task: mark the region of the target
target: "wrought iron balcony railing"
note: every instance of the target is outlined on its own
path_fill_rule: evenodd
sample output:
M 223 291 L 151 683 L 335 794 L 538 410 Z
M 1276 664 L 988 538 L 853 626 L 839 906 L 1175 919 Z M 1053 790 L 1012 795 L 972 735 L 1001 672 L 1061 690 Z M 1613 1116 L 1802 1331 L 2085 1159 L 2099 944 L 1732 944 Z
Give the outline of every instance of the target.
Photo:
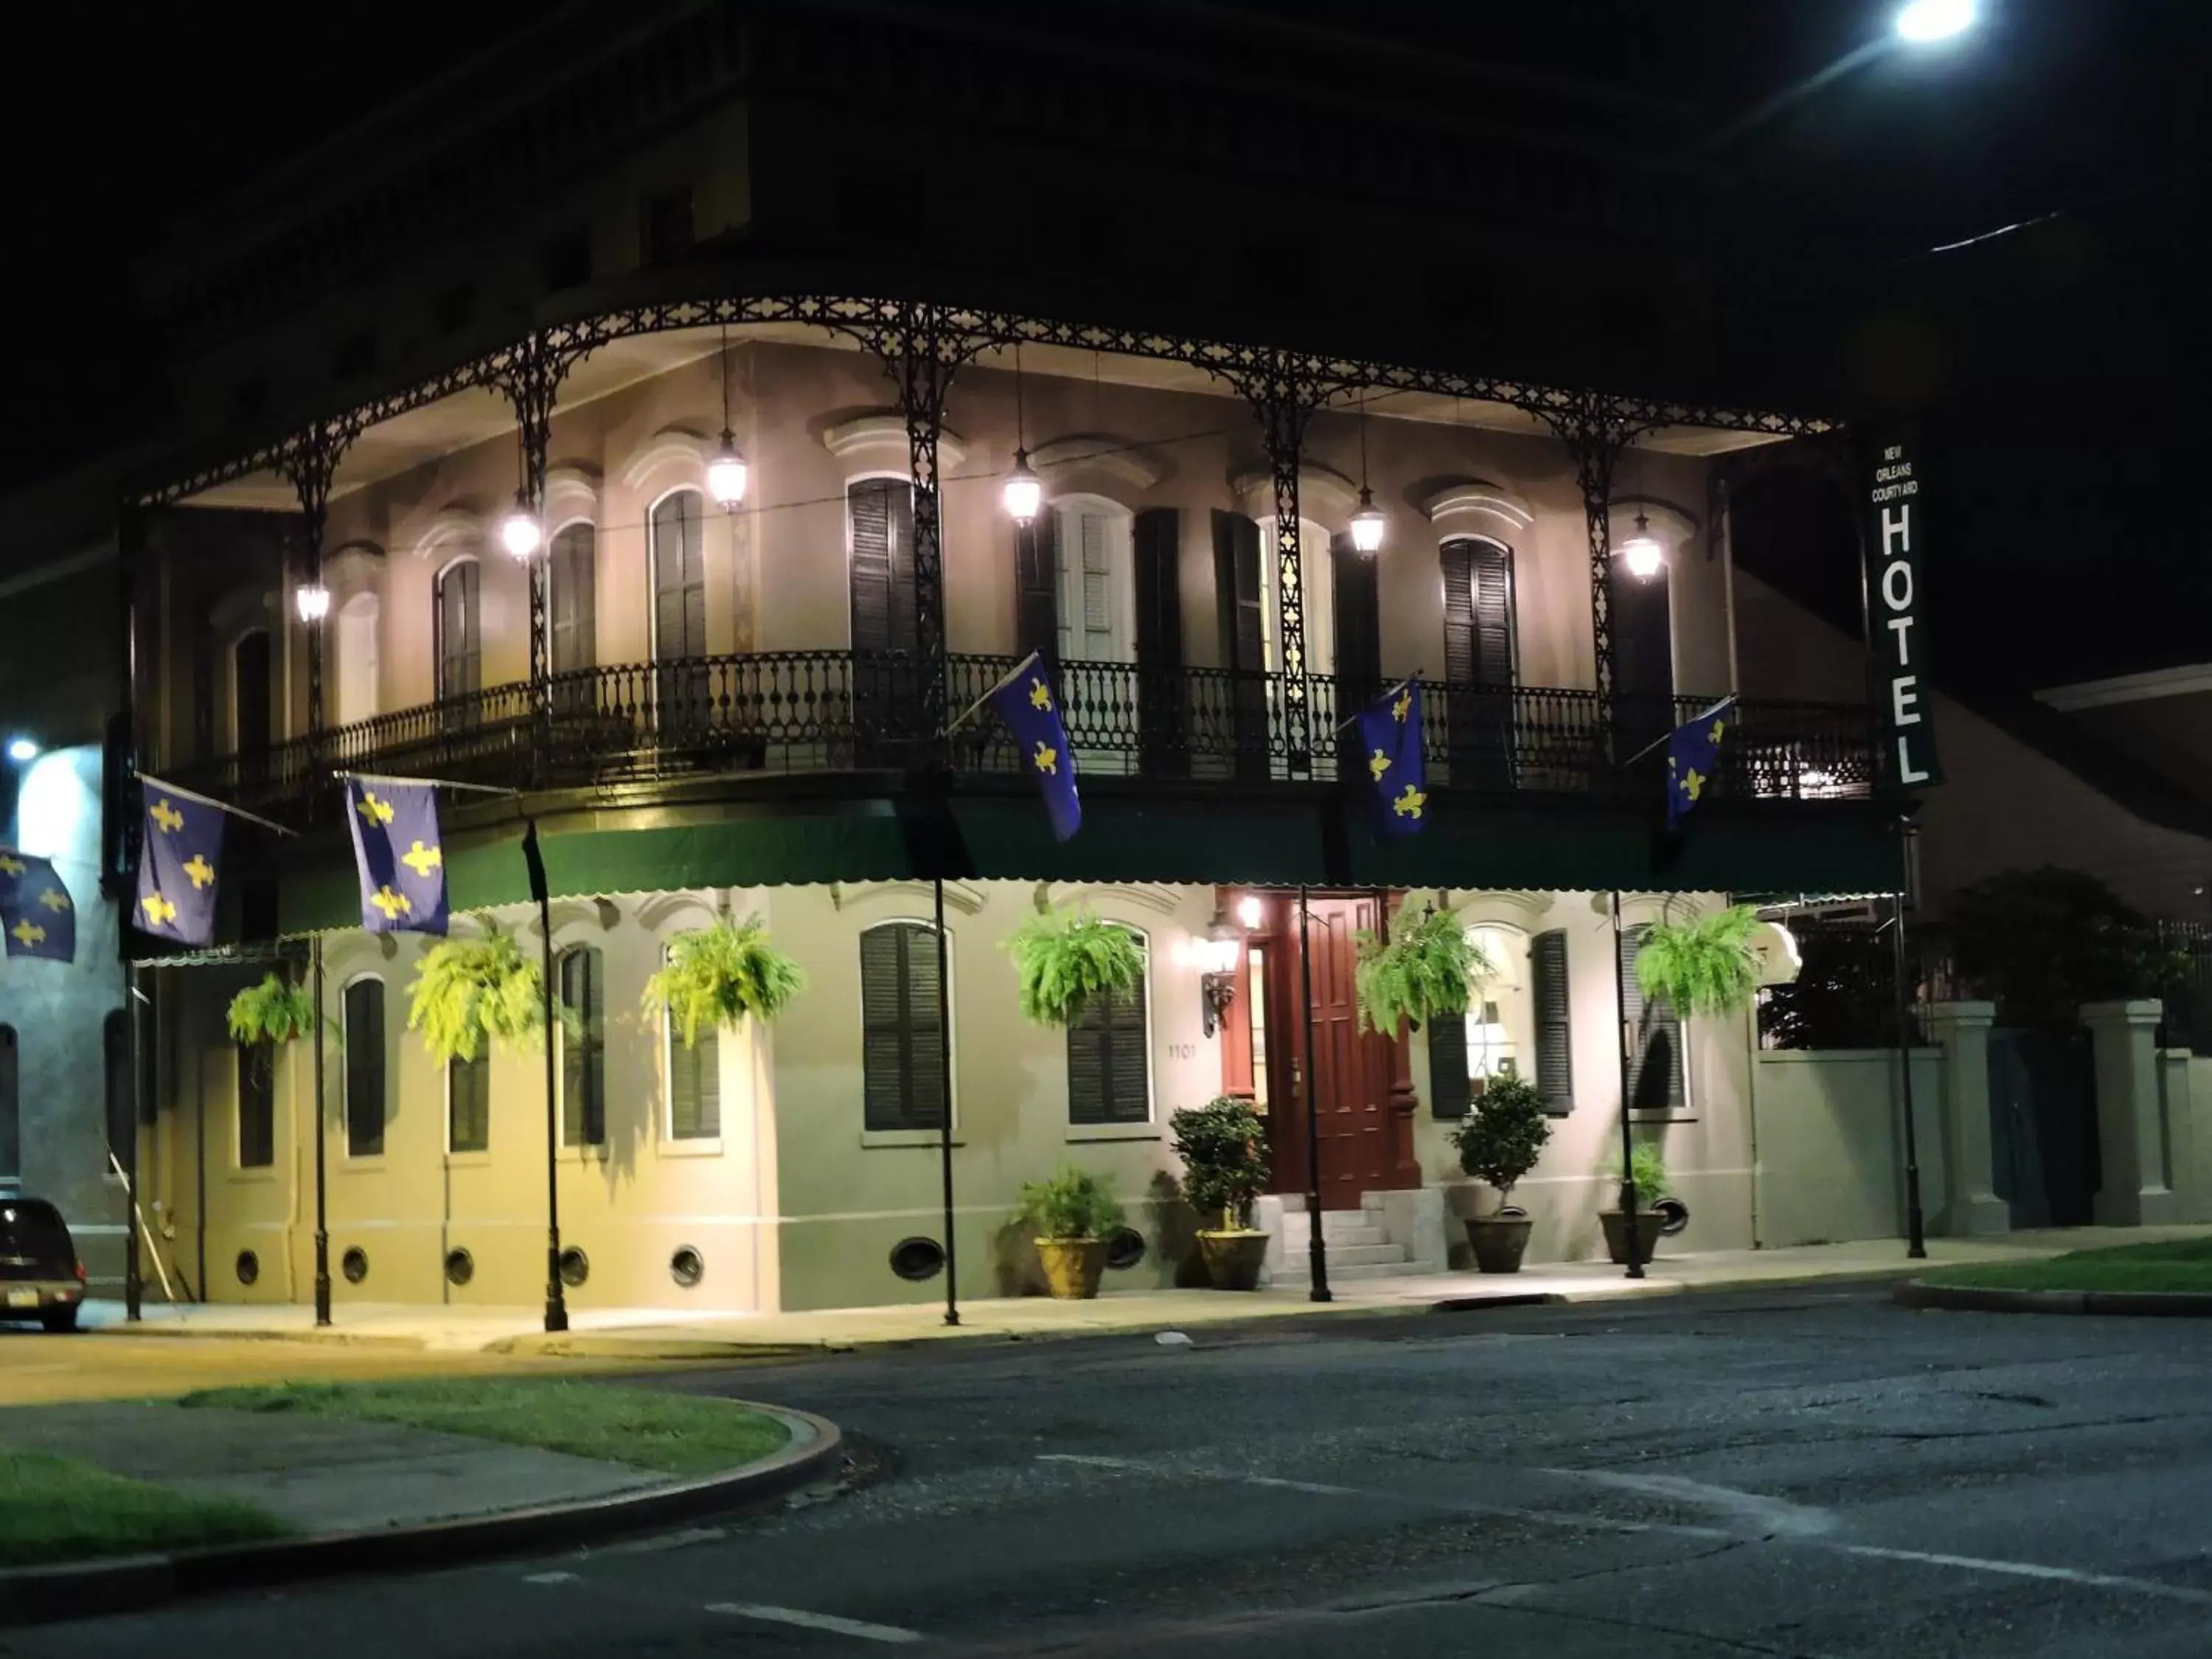
M 431 776 L 526 788 L 576 787 L 729 773 L 817 773 L 902 768 L 932 759 L 938 737 L 917 728 L 923 665 L 908 654 L 805 650 L 597 667 L 469 693 L 173 772 L 173 781 L 282 817 L 310 817 L 318 780 L 337 769 Z M 1302 688 L 1282 674 L 1074 660 L 1055 671 L 1070 740 L 1082 774 L 1201 785 L 1332 779 L 1364 773 L 1364 757 L 1335 728 L 1378 689 L 1319 676 L 1309 681 L 1310 753 L 1292 751 L 1283 711 Z M 1656 797 L 1663 746 L 1638 754 L 1712 699 L 1613 697 L 1577 689 L 1426 686 L 1423 699 L 1423 744 L 1431 786 L 1493 795 L 1541 794 L 1648 800 Z M 1875 775 L 1868 710 L 1851 704 L 1747 702 L 1713 783 L 1717 799 L 1814 799 L 1867 795 Z M 1015 775 L 1021 763 L 1002 729 L 986 712 L 952 737 L 945 757 L 957 773 Z M 957 712 L 983 695 L 1014 665 L 1009 657 L 962 655 L 949 661 L 948 704 Z

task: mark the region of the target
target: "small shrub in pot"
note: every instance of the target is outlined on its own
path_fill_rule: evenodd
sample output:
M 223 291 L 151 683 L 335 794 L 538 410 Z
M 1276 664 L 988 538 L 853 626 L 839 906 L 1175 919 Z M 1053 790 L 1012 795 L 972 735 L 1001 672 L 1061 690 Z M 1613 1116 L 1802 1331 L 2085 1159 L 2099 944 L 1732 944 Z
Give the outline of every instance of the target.
M 1123 1224 L 1124 1210 L 1102 1177 L 1075 1166 L 1062 1164 L 1047 1181 L 1024 1183 L 1015 1220 L 1031 1228 L 1051 1294 L 1064 1299 L 1095 1298 L 1106 1261 L 1109 1236 Z
M 1249 1103 L 1223 1096 L 1200 1108 L 1179 1109 L 1171 1118 L 1175 1150 L 1184 1164 L 1184 1194 L 1201 1220 L 1197 1237 L 1212 1285 L 1224 1290 L 1255 1290 L 1266 1253 L 1267 1235 L 1251 1228 L 1252 1207 L 1267 1184 L 1269 1172 L 1268 1150 L 1264 1125 Z M 1211 1218 L 1218 1224 L 1212 1228 L 1203 1224 Z
M 1540 1091 L 1524 1077 L 1509 1074 L 1489 1079 L 1464 1121 L 1449 1133 L 1464 1172 L 1490 1183 L 1498 1194 L 1500 1213 L 1467 1220 L 1468 1233 L 1480 1271 L 1487 1273 L 1517 1272 L 1533 1224 L 1528 1216 L 1503 1214 L 1513 1186 L 1534 1167 L 1553 1130 Z

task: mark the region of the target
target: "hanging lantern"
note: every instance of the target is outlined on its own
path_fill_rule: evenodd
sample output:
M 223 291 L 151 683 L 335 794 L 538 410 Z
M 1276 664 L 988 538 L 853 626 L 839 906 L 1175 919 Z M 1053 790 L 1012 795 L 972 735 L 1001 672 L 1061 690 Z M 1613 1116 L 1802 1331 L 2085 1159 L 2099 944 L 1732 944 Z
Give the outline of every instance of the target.
M 1042 481 L 1030 467 L 1026 450 L 1018 448 L 1012 470 L 1003 486 L 1002 498 L 1006 512 L 1018 526 L 1026 528 L 1037 516 L 1042 502 Z
M 726 508 L 735 508 L 744 498 L 749 477 L 748 465 L 736 447 L 732 429 L 724 428 L 715 453 L 709 461 L 707 472 L 708 487 L 714 500 Z
M 1636 521 L 1636 533 L 1621 544 L 1618 551 L 1631 575 L 1639 580 L 1648 580 L 1658 574 L 1664 565 L 1664 550 L 1660 542 L 1650 533 L 1646 515 L 1639 510 Z
M 1385 514 L 1373 504 L 1370 489 L 1363 485 L 1359 495 L 1359 507 L 1350 516 L 1349 527 L 1354 548 L 1359 554 L 1371 556 L 1378 552 L 1383 543 L 1386 521 Z
M 515 504 L 501 521 L 501 539 L 507 551 L 518 560 L 527 560 L 536 554 L 542 542 L 542 528 L 525 492 L 518 491 Z
M 327 616 L 331 603 L 330 591 L 319 582 L 301 585 L 295 591 L 295 611 L 302 623 L 313 624 L 319 623 Z

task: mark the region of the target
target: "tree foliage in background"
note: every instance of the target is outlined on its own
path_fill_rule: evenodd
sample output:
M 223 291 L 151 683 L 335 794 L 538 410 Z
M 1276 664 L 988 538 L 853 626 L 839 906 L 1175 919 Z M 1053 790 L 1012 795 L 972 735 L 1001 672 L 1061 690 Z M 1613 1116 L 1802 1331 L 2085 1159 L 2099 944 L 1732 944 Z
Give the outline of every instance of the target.
M 1358 958 L 1354 979 L 1361 1023 L 1365 1030 L 1395 1035 L 1401 1020 L 1416 1030 L 1432 1018 L 1464 1017 L 1476 983 L 1494 975 L 1498 969 L 1469 936 L 1464 926 L 1449 912 L 1431 907 L 1417 922 L 1403 918 L 1387 945 L 1370 932 L 1358 934 Z
M 735 1030 L 748 1015 L 770 1021 L 807 986 L 805 974 L 793 959 L 775 949 L 756 916 L 740 922 L 721 921 L 708 927 L 678 934 L 670 943 L 668 963 L 647 979 L 641 1000 L 649 1018 L 670 1017 L 687 1050 L 695 1047 L 701 1029 Z
M 1769 988 L 1759 1012 L 1760 1035 L 1769 1047 L 1786 1050 L 1882 1049 L 1896 1046 L 1897 1022 L 1893 951 L 1887 933 L 1872 926 L 1812 922 L 1793 926 L 1802 964 L 1794 982 Z M 1923 1040 L 1916 1025 L 1911 1041 Z
M 1091 997 L 1134 988 L 1145 974 L 1145 952 L 1129 929 L 1083 911 L 1043 911 L 1028 920 L 1004 941 L 1018 974 L 1019 1010 L 1024 1019 L 1044 1026 L 1064 1026 L 1071 1023 Z
M 1270 1172 L 1265 1125 L 1248 1102 L 1221 1096 L 1202 1107 L 1179 1109 L 1170 1117 L 1174 1150 L 1184 1164 L 1183 1195 L 1201 1218 L 1218 1216 L 1224 1231 L 1250 1228 L 1253 1203 L 1266 1189 Z
M 1635 963 L 1638 982 L 1646 999 L 1666 998 L 1678 1016 L 1723 1014 L 1743 1008 L 1756 994 L 1760 965 L 1749 944 L 1759 921 L 1753 907 L 1738 905 L 1680 923 L 1663 921 L 1652 927 L 1644 934 Z
M 474 1060 L 489 1039 L 537 1038 L 544 1022 L 543 983 L 538 965 L 523 954 L 514 936 L 491 924 L 480 939 L 442 939 L 425 951 L 410 987 L 409 1030 L 421 1031 L 426 1049 L 437 1061 Z
M 2065 1030 L 2076 1025 L 2083 1003 L 2162 995 L 2188 977 L 2191 964 L 2186 951 L 2119 899 L 2104 883 L 2081 872 L 2047 866 L 2033 869 L 2006 871 L 1954 892 L 1947 907 L 1958 979 L 1972 994 L 1996 1003 L 2001 1025 Z
M 272 971 L 259 984 L 240 990 L 229 1004 L 226 1023 L 232 1041 L 242 1046 L 283 1045 L 313 1034 L 314 1010 L 313 992 L 304 985 L 289 984 Z

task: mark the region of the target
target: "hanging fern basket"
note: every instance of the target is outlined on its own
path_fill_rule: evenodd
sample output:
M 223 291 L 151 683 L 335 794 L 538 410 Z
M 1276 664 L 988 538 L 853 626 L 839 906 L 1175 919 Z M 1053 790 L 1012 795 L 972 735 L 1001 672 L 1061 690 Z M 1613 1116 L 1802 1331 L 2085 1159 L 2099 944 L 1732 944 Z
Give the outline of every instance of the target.
M 1660 922 L 1644 935 L 1635 959 L 1638 982 L 1646 999 L 1666 998 L 1678 1015 L 1719 1015 L 1740 1011 L 1752 1000 L 1759 985 L 1759 964 L 1750 944 L 1759 922 L 1753 907 L 1738 905 L 1684 923 Z
M 543 981 L 538 964 L 525 956 L 514 937 L 494 926 L 482 939 L 443 939 L 425 952 L 410 987 L 409 1030 L 421 1031 L 427 1051 L 441 1064 L 476 1060 L 491 1040 L 539 1039 L 544 1022 Z
M 649 1018 L 668 1018 L 687 1049 L 695 1047 L 701 1030 L 735 1030 L 748 1016 L 772 1021 L 806 986 L 805 975 L 794 960 L 775 949 L 756 916 L 739 922 L 722 921 L 709 927 L 679 934 L 670 944 L 668 963 L 647 981 L 641 1005 Z
M 258 985 L 241 989 L 230 1002 L 226 1022 L 232 1042 L 245 1047 L 283 1045 L 313 1034 L 314 1016 L 313 996 L 307 986 L 289 984 L 271 972 Z
M 1498 969 L 1450 913 L 1431 908 L 1419 921 L 1403 924 L 1386 945 L 1371 933 L 1359 933 L 1355 982 L 1361 1022 L 1365 1030 L 1395 1035 L 1401 1019 L 1413 1030 L 1435 1018 L 1462 1017 L 1469 1006 L 1475 984 L 1493 975 Z
M 1066 1026 L 1077 1018 L 1090 998 L 1133 990 L 1145 972 L 1144 951 L 1128 928 L 1083 912 L 1047 912 L 1031 918 L 1004 941 L 1018 973 L 1019 1008 L 1024 1019 L 1045 1026 Z

